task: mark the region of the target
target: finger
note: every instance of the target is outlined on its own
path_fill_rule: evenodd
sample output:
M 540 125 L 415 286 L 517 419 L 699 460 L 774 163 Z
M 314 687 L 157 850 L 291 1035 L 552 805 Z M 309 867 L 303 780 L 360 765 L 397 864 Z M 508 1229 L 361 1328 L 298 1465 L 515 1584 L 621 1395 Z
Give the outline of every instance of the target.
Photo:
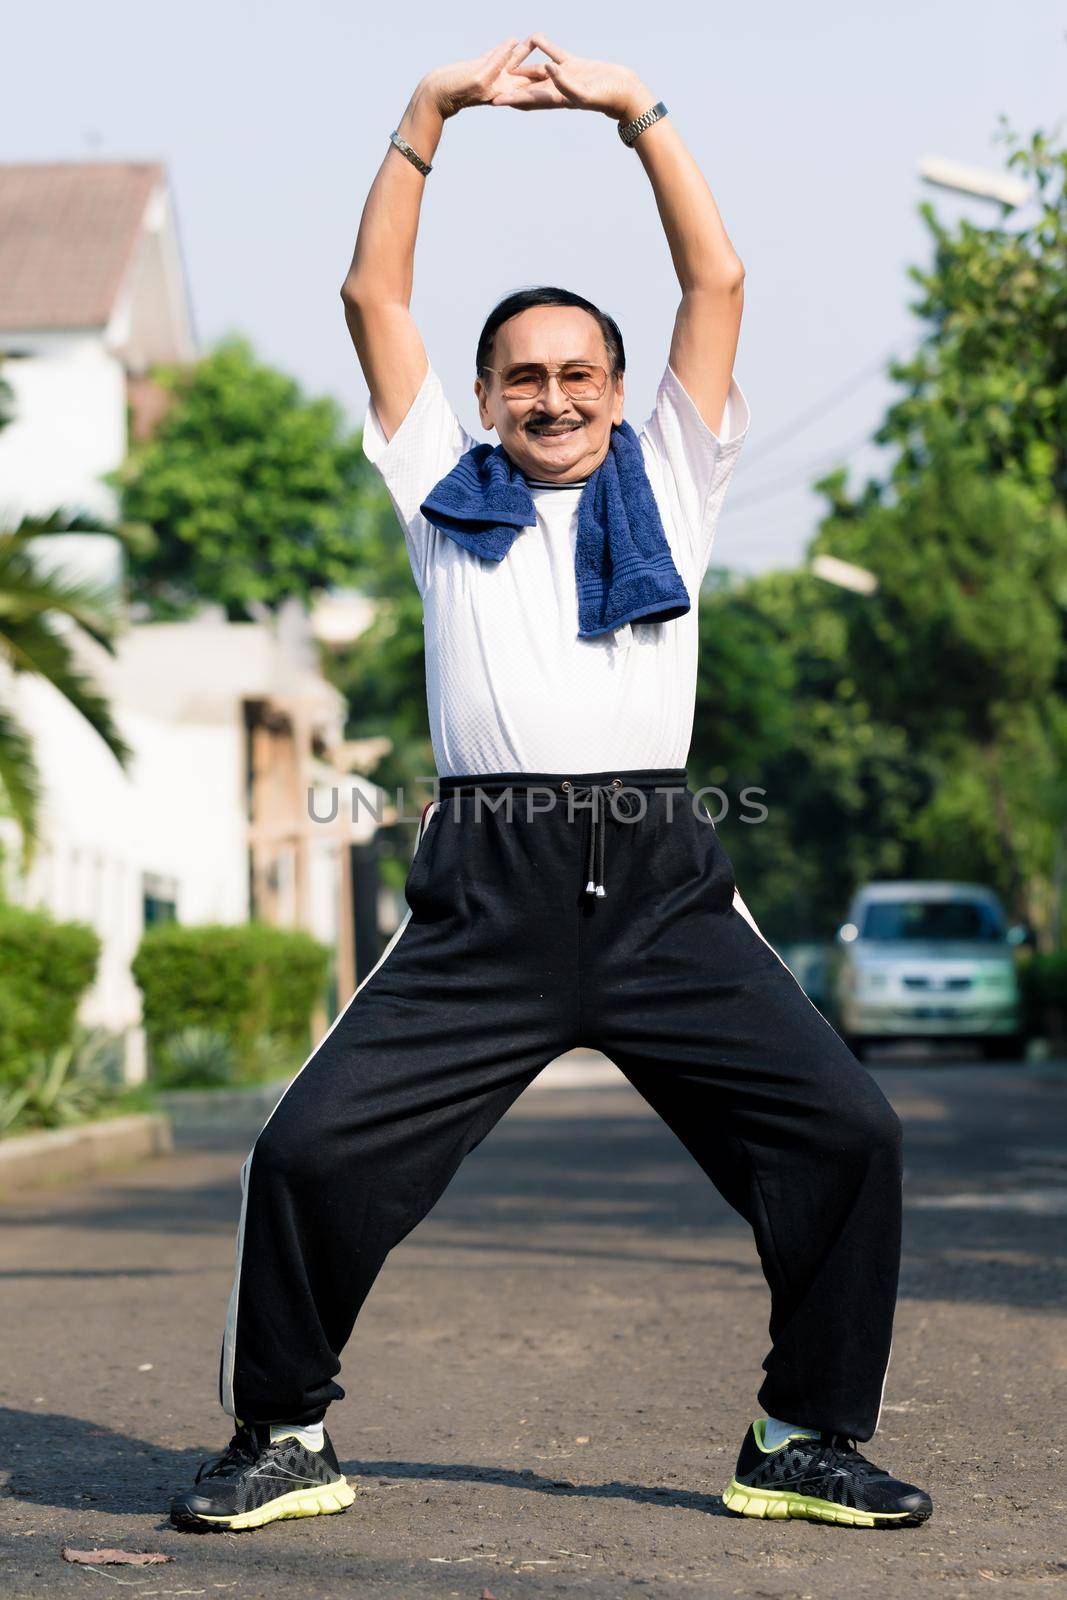
M 544 81 L 547 77 L 547 64 L 541 63 L 530 66 L 509 66 L 508 71 L 515 76 L 521 76 L 532 81 Z
M 518 42 L 514 37 L 506 40 L 484 53 L 482 57 L 476 59 L 479 64 L 484 63 L 489 64 L 499 58 L 503 60 L 509 59 L 511 53 Z
M 524 60 L 534 47 L 532 36 L 517 43 L 507 58 L 508 66 L 511 67 Z
M 549 109 L 565 107 L 569 104 L 549 85 L 540 85 L 535 87 L 505 91 L 493 97 L 490 103 L 495 106 L 509 106 L 516 109 Z
M 476 80 L 487 88 L 508 72 L 509 64 L 516 55 L 516 51 L 523 48 L 514 38 L 503 42 L 474 63 Z
M 545 64 L 547 76 L 561 94 L 569 101 L 580 98 L 577 92 L 568 86 L 567 79 L 567 74 L 565 70 L 553 62 L 549 62 Z
M 561 47 L 548 40 L 543 34 L 537 33 L 531 36 L 533 45 L 540 49 L 556 63 L 562 63 L 568 59 L 567 54 Z

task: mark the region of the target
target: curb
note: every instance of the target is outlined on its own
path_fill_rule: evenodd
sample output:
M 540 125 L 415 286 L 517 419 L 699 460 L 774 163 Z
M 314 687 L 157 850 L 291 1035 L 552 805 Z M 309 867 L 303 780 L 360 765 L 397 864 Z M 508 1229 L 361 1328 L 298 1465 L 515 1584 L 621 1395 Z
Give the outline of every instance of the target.
M 254 1085 L 239 1089 L 198 1089 L 176 1090 L 157 1093 L 155 1098 L 161 1109 L 175 1128 L 196 1127 L 206 1124 L 228 1126 L 236 1123 L 241 1125 L 255 1117 L 265 1120 L 285 1091 L 291 1079 L 285 1078 L 269 1084 Z
M 264 1122 L 293 1080 L 283 1079 L 270 1084 L 250 1086 L 242 1089 L 175 1090 L 156 1094 L 157 1102 L 176 1131 L 182 1132 L 211 1128 L 239 1127 Z M 617 1086 L 625 1081 L 615 1065 L 596 1051 L 578 1048 L 560 1057 L 542 1070 L 526 1091 Z
M 88 1176 L 114 1165 L 125 1164 L 168 1152 L 172 1149 L 171 1127 L 167 1117 L 156 1113 L 141 1113 L 65 1128 L 18 1136 L 0 1142 L 0 1191 L 19 1190 L 59 1180 Z

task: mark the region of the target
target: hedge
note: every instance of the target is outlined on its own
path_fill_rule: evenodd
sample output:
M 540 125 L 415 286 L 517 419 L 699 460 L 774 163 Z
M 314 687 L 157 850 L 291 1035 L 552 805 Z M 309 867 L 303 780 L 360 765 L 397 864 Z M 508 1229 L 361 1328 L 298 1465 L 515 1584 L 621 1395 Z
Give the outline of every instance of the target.
M 73 1033 L 79 1000 L 94 979 L 101 943 L 92 928 L 83 923 L 57 921 L 46 912 L 0 903 L 0 1083 L 11 1084 L 22 1080 L 30 1058 L 35 1052 L 49 1052 L 65 1045 Z
M 239 1070 L 254 1075 L 254 1062 L 265 1038 L 280 1041 L 303 1059 L 309 1046 L 312 1008 L 325 983 L 331 952 L 307 934 L 256 922 L 236 925 L 160 923 L 146 930 L 130 968 L 143 996 L 143 1018 L 150 1056 L 155 1061 L 168 1039 L 190 1027 L 209 1029 L 224 1036 L 233 1047 Z
M 1033 953 L 1020 964 L 1020 977 L 1031 1030 L 1058 1039 L 1067 1037 L 1067 949 L 1049 953 Z

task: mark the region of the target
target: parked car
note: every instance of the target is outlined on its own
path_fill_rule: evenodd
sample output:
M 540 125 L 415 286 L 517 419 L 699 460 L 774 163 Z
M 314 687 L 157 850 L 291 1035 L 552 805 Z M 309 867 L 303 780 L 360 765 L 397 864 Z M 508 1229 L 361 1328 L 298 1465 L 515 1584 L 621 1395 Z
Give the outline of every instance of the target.
M 1024 927 L 1009 927 L 1001 902 L 991 889 L 972 883 L 903 881 L 869 883 L 856 893 L 836 937 L 829 980 L 834 1023 L 858 1057 L 871 1045 L 882 1040 L 944 1038 L 975 1041 L 991 1059 L 1021 1059 L 1025 1053 L 1022 1000 L 1013 949 L 1027 937 Z

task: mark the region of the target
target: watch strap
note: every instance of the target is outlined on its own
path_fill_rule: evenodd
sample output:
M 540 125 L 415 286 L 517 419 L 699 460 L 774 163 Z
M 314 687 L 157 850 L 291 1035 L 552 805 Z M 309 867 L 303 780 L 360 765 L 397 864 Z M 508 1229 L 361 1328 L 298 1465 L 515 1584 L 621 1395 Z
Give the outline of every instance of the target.
M 389 135 L 391 143 L 425 176 L 432 172 L 432 165 L 424 161 L 398 132 L 394 129 Z
M 631 147 L 642 132 L 667 115 L 667 106 L 660 100 L 647 110 L 639 117 L 624 124 L 620 123 L 618 129 L 619 135 L 626 147 Z

